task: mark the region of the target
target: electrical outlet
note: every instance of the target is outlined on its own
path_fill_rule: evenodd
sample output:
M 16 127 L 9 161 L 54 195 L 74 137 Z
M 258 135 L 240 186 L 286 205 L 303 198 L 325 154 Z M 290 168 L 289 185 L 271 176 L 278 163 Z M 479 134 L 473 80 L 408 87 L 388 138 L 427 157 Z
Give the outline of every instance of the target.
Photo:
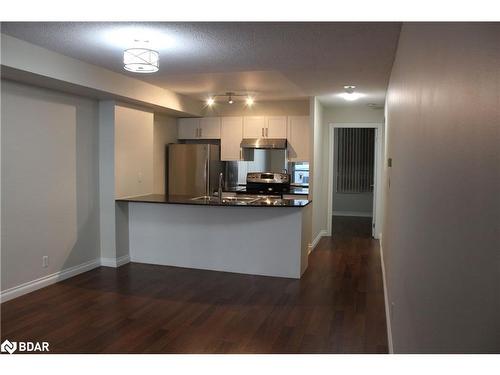
M 393 302 L 391 302 L 390 307 L 390 317 L 392 318 L 394 313 L 395 303 Z
M 142 172 L 138 172 L 138 183 L 142 183 L 143 177 L 143 176 Z
M 49 261 L 48 256 L 43 256 L 42 259 L 42 266 L 43 268 L 47 268 L 48 267 L 48 263 Z

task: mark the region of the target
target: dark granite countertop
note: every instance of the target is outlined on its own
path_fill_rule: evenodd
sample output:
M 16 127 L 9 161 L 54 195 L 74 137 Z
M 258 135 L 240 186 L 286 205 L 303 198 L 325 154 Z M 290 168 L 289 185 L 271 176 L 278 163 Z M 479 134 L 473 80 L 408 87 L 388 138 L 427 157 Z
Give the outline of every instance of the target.
M 235 201 L 230 198 L 223 198 L 223 202 L 221 202 L 215 197 L 211 197 L 211 199 L 203 199 L 193 200 L 193 197 L 188 196 L 172 195 L 168 196 L 161 194 L 151 194 L 147 195 L 116 199 L 117 202 L 135 202 L 146 203 L 169 204 L 197 205 L 208 206 L 213 206 L 264 207 L 303 207 L 308 205 L 312 201 L 301 199 L 266 199 L 262 198 L 257 200 L 256 196 L 251 197 L 251 200 L 247 201 Z
M 309 193 L 309 188 L 303 187 L 297 187 L 291 186 L 289 192 L 283 193 L 285 195 L 308 195 Z M 234 187 L 226 188 L 225 187 L 224 192 L 232 192 L 240 194 L 245 194 L 247 193 L 246 188 L 246 186 L 236 186 L 238 187 Z

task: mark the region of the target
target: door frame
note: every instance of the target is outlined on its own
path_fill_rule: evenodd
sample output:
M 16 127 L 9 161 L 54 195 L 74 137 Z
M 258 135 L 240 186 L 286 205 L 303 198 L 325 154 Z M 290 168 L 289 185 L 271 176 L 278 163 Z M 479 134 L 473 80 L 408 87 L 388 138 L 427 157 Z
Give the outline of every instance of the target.
M 328 233 L 332 234 L 333 199 L 333 176 L 334 158 L 334 128 L 375 128 L 375 133 L 374 181 L 373 203 L 372 236 L 376 239 L 380 238 L 381 229 L 383 217 L 383 209 L 382 180 L 382 176 L 384 141 L 384 123 L 329 123 L 329 144 L 328 175 L 328 210 L 327 227 Z

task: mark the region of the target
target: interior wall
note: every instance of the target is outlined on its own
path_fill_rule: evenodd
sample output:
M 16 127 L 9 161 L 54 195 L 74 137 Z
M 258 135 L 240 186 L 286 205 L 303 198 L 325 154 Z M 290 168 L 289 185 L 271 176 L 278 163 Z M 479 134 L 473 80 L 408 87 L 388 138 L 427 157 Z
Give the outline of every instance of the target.
M 377 108 L 373 109 L 365 105 L 358 105 L 351 102 L 343 106 L 325 106 L 324 113 L 324 118 L 325 124 L 334 123 L 384 123 L 384 112 L 383 108 Z
M 202 112 L 202 116 L 206 117 L 213 116 L 266 116 L 293 115 L 298 116 L 305 115 L 305 116 L 309 115 L 309 100 L 260 101 L 256 100 L 254 105 L 251 107 L 246 106 L 243 102 L 238 101 L 231 105 L 226 103 L 216 102 L 214 106 L 211 107 L 205 106 Z
M 325 107 L 324 116 L 324 125 L 328 132 L 331 123 L 384 123 L 384 113 L 383 109 L 373 109 L 365 105 L 357 105 L 353 103 L 349 103 L 348 105 L 344 106 Z M 334 215 L 342 215 L 346 214 L 368 216 L 373 213 L 373 193 L 345 194 L 338 194 L 335 190 L 335 173 L 333 173 L 334 181 L 333 197 L 332 202 Z M 325 157 L 328 161 L 330 147 L 334 146 L 329 144 L 325 148 Z M 328 173 L 328 164 L 325 167 L 325 173 Z
M 312 238 L 314 242 L 320 237 L 327 234 L 328 197 L 327 194 L 328 189 L 327 182 L 328 173 L 325 173 L 325 164 L 328 165 L 328 158 L 324 157 L 325 152 L 325 147 L 328 141 L 327 138 L 328 131 L 324 124 L 324 110 L 323 106 L 317 98 L 314 98 L 312 103 L 313 111 L 313 162 L 310 166 L 310 172 L 312 175 L 310 182 L 310 192 L 312 192 Z
M 149 194 L 153 194 L 154 168 L 154 155 L 153 138 L 154 128 L 153 113 L 139 110 L 122 106 L 115 106 L 115 196 L 118 198 Z
M 178 138 L 178 131 L 176 118 L 171 117 L 161 114 L 154 114 L 153 141 L 153 194 L 165 194 L 166 150 L 167 143 L 176 143 Z
M 97 102 L 84 98 L 2 80 L 1 85 L 1 121 L 2 127 L 1 161 L 2 217 L 1 288 L 2 292 L 90 261 L 97 261 L 100 255 L 99 240 L 98 144 L 98 111 Z M 42 256 L 48 256 L 48 267 L 42 267 Z
M 492 23 L 406 23 L 402 29 L 387 96 L 387 156 L 392 158 L 392 167 L 386 170 L 386 220 L 383 232 L 383 252 L 389 303 L 393 304 L 390 316 L 394 352 L 399 353 L 500 353 L 500 328 L 500 194 L 500 73 L 500 25 Z

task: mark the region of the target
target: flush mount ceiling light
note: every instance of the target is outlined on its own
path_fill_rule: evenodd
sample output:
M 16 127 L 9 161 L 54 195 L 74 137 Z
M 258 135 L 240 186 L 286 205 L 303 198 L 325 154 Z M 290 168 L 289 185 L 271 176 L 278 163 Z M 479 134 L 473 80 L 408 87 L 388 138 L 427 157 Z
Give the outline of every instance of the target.
M 153 73 L 159 71 L 159 52 L 151 49 L 145 48 L 129 48 L 124 51 L 124 55 L 123 60 L 125 70 L 137 73 Z
M 348 101 L 354 101 L 364 96 L 364 94 L 359 93 L 355 93 L 354 91 L 356 87 L 357 86 L 351 85 L 347 85 L 344 87 L 345 92 L 338 95 Z
M 233 92 L 227 92 L 224 94 L 219 94 L 210 96 L 206 101 L 207 106 L 211 106 L 215 104 L 215 98 L 218 97 L 227 98 L 227 103 L 230 104 L 234 104 L 235 102 L 235 97 L 246 97 L 245 102 L 246 105 L 250 107 L 254 104 L 254 98 L 251 96 L 247 94 L 237 94 Z

